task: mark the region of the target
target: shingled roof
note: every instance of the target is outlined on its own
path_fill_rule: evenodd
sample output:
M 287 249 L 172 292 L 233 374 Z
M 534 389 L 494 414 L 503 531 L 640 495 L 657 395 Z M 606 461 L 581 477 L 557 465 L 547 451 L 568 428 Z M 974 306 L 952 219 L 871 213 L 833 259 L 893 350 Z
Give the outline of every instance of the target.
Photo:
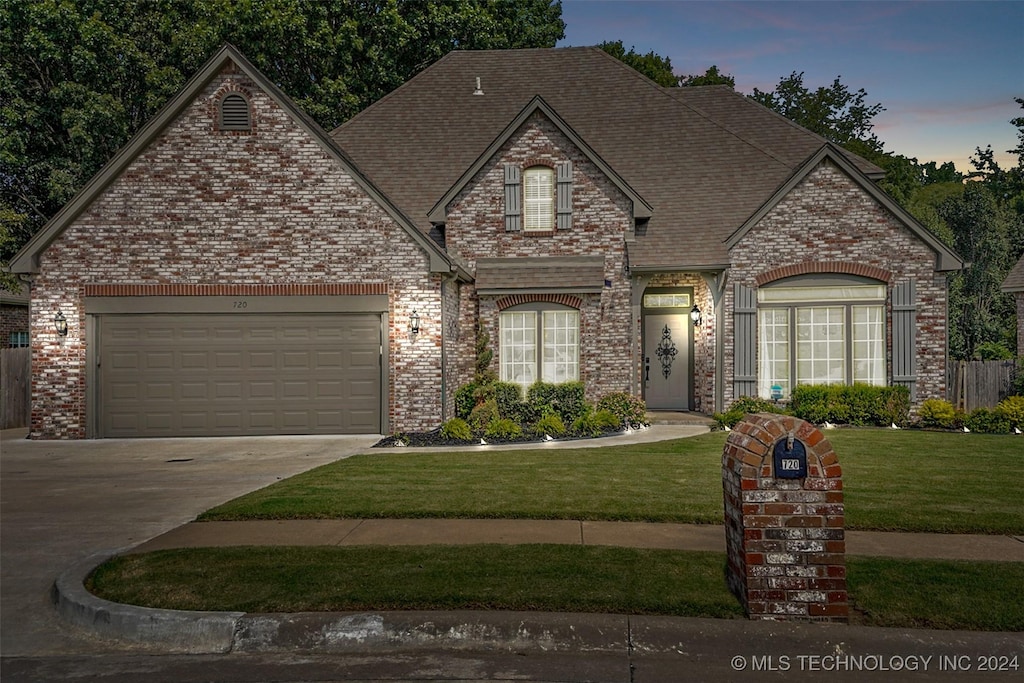
M 1024 292 L 1024 256 L 1022 256 L 1008 274 L 1001 287 L 1002 291 L 1007 292 Z
M 433 229 L 427 214 L 532 99 L 539 96 L 654 209 L 648 224 L 629 248 L 632 268 L 717 269 L 727 265 L 726 240 L 826 141 L 725 87 L 663 88 L 595 47 L 550 49 L 452 52 L 330 134 L 360 168 L 426 234 Z M 849 154 L 850 163 L 869 177 L 878 178 L 882 170 L 862 159 Z M 477 77 L 484 95 L 474 95 Z

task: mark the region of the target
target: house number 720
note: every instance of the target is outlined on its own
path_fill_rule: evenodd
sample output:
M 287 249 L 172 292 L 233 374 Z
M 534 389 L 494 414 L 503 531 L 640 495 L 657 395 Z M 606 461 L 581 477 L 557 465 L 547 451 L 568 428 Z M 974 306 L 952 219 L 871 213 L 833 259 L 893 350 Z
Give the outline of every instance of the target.
M 244 300 L 237 300 L 233 302 L 233 309 L 243 309 L 247 308 L 248 302 Z

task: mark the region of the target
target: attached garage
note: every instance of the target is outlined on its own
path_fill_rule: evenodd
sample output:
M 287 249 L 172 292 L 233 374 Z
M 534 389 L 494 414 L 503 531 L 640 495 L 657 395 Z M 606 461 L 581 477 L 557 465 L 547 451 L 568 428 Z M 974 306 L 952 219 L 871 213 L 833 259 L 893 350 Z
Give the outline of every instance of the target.
M 304 308 L 338 308 L 325 302 L 274 296 L 225 301 L 222 296 L 201 299 L 202 312 L 153 312 L 158 308 L 179 309 L 197 305 L 197 300 L 112 299 L 88 301 L 94 379 L 90 384 L 96 391 L 90 422 L 97 437 L 148 437 L 382 433 L 384 409 L 383 312 L 300 311 Z M 341 308 L 372 308 L 386 304 L 386 297 L 354 297 Z M 237 307 L 230 313 L 210 311 L 225 306 Z

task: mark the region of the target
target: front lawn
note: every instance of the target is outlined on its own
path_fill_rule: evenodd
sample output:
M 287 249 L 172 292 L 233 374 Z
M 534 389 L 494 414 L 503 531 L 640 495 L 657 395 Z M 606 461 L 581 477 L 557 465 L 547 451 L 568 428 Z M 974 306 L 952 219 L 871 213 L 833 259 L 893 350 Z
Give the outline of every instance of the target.
M 743 610 L 725 586 L 725 554 L 585 546 L 530 545 L 516 546 L 481 546 L 204 548 L 160 551 L 116 558 L 96 570 L 86 587 L 108 600 L 160 608 L 257 612 L 472 609 L 651 614 L 742 619 Z M 924 561 L 853 557 L 848 558 L 848 584 L 853 607 L 852 622 L 877 626 L 1012 631 L 1024 631 L 1024 563 Z
M 381 450 L 340 461 L 285 480 L 208 511 L 201 520 L 328 518 L 523 518 L 715 523 L 722 522 L 721 451 L 727 434 L 713 433 L 692 438 L 647 444 L 589 449 L 492 451 L 484 448 L 446 453 L 421 453 L 408 449 Z M 1024 437 L 862 428 L 827 431 L 843 467 L 847 528 L 930 532 L 1024 534 L 1024 508 L 1019 499 L 1019 482 L 1024 480 Z

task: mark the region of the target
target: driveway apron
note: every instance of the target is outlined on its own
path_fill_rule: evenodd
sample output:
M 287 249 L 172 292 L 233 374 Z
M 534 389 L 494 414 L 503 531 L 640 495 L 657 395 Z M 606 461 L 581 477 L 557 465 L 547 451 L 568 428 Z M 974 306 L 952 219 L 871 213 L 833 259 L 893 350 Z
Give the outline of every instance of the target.
M 107 440 L 64 442 L 26 440 L 24 429 L 4 431 L 0 440 L 0 578 L 0 651 L 5 657 L 51 654 L 96 653 L 116 646 L 90 639 L 61 621 L 50 603 L 50 589 L 56 577 L 71 564 L 97 552 L 127 549 L 184 524 L 211 507 L 284 478 L 360 452 L 379 439 L 378 435 L 193 439 Z

